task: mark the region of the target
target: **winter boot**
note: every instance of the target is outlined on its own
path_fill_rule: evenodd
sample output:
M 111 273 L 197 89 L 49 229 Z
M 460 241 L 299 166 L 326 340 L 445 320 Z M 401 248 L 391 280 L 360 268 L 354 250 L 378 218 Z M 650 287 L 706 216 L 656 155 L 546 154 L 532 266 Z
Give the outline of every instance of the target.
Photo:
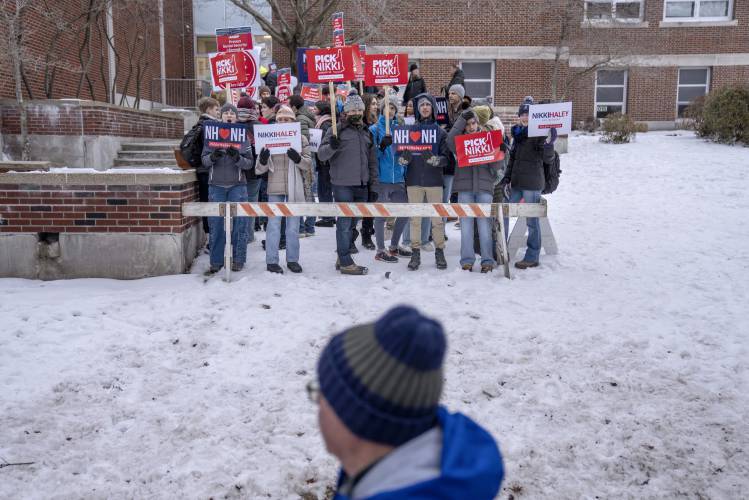
M 240 272 L 243 270 L 244 266 L 244 264 L 242 263 L 233 263 L 232 262 L 231 267 L 232 272 Z
M 490 264 L 482 264 L 481 267 L 481 273 L 483 274 L 491 272 L 493 272 L 494 268 L 494 266 Z
M 436 268 L 442 270 L 447 269 L 447 263 L 444 254 L 444 250 L 439 248 L 438 247 L 435 251 Z
M 363 234 L 362 237 L 362 246 L 367 249 L 370 250 L 375 250 L 376 247 L 369 234 Z
M 421 261 L 420 256 L 420 249 L 413 249 L 410 261 L 408 265 L 408 269 L 414 271 L 418 269 L 420 265 Z
M 384 251 L 378 251 L 376 255 L 375 256 L 375 260 L 376 260 L 389 263 L 396 263 L 400 260 L 395 256 L 394 256 L 390 253 L 383 250 Z
M 368 272 L 368 268 L 354 264 L 347 266 L 340 266 L 340 273 L 344 275 L 366 275 Z
M 267 264 L 267 271 L 271 272 L 272 273 L 283 274 L 283 270 L 280 265 L 276 264 Z
M 412 255 L 412 251 L 410 248 L 403 245 L 399 245 L 397 248 L 397 255 L 400 256 L 407 257 L 411 257 Z M 391 248 L 391 253 L 394 251 L 392 246 Z
M 461 266 L 462 270 L 472 272 L 473 270 L 473 265 L 471 264 L 462 264 Z
M 288 262 L 287 264 L 287 268 L 293 273 L 302 273 L 302 268 L 298 262 Z
M 514 265 L 516 268 L 524 270 L 525 269 L 537 267 L 539 266 L 539 262 L 525 261 L 527 260 L 522 260 L 520 261 L 515 263 Z

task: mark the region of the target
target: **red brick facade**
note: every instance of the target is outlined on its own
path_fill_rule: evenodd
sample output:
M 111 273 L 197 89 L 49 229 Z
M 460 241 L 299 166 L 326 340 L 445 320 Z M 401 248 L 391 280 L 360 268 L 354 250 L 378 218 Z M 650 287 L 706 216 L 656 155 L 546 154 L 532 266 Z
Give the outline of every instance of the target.
M 72 185 L 0 184 L 0 232 L 11 233 L 38 233 L 42 232 L 65 233 L 182 233 L 199 219 L 182 216 L 181 204 L 198 200 L 196 182 L 183 184 L 151 185 Z

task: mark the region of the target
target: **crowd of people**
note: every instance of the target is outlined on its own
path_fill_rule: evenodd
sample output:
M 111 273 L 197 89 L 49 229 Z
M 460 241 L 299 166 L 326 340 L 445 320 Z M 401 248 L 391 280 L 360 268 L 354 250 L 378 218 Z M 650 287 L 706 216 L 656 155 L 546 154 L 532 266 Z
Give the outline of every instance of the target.
M 544 185 L 544 166 L 553 156 L 554 133 L 544 137 L 528 137 L 528 108 L 535 101 L 529 96 L 518 106 L 518 122 L 508 130 L 487 101 L 466 96 L 462 71 L 456 64 L 450 82 L 442 90 L 447 98 L 448 123 L 437 126 L 435 97 L 428 92 L 417 65 L 411 64 L 408 83 L 399 99 L 397 89 L 366 87 L 364 95 L 360 95 L 355 84 L 345 97 L 336 94 L 333 109 L 327 87 L 322 87 L 322 100 L 310 105 L 297 92 L 285 103 L 280 103 L 269 85 L 258 88 L 259 102 L 244 93 L 235 105 L 209 97 L 199 100 L 200 118 L 183 142 L 183 157 L 197 169 L 200 201 L 339 202 L 422 203 L 457 202 L 462 203 L 539 202 Z M 232 271 L 241 271 L 246 261 L 247 247 L 261 230 L 265 232 L 263 244 L 268 272 L 283 273 L 278 252 L 285 249 L 286 269 L 301 274 L 299 239 L 315 235 L 316 228 L 335 226 L 337 259 L 335 265 L 342 275 L 366 275 L 367 268 L 354 262 L 359 236 L 363 247 L 374 252 L 374 260 L 393 264 L 408 258 L 408 269 L 414 271 L 422 267 L 423 252 L 433 252 L 437 270 L 449 267 L 444 254 L 448 218 L 367 218 L 295 217 L 235 218 L 232 230 Z M 207 119 L 246 125 L 250 139 L 257 124 L 299 122 L 303 138 L 301 152 L 291 148 L 284 154 L 272 154 L 265 148 L 256 151 L 253 140 L 245 149 L 212 149 L 202 142 L 202 125 Z M 492 218 L 463 218 L 456 222 L 460 229 L 460 267 L 473 272 L 478 254 L 480 272 L 489 273 L 497 266 L 495 234 Z M 473 167 L 457 168 L 455 139 L 460 135 L 490 130 L 501 130 L 505 141 L 498 147 L 506 153 L 504 160 Z M 432 152 L 394 151 L 392 129 L 405 123 L 417 130 L 437 130 L 437 148 Z M 209 216 L 202 225 L 209 234 L 210 274 L 222 269 L 225 241 L 223 219 Z M 538 266 L 542 238 L 538 219 L 527 218 L 529 232 L 526 255 L 514 267 L 524 269 Z M 309 129 L 322 129 L 322 140 L 316 153 L 310 150 Z M 336 130 L 332 129 L 335 114 Z

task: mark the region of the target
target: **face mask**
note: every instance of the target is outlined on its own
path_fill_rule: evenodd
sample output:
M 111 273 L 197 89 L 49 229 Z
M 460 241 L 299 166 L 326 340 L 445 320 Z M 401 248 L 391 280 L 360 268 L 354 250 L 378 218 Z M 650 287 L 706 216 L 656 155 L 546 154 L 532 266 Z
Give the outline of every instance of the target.
M 362 122 L 363 117 L 361 116 L 363 115 L 349 115 L 347 118 L 349 123 L 353 125 L 360 125 Z

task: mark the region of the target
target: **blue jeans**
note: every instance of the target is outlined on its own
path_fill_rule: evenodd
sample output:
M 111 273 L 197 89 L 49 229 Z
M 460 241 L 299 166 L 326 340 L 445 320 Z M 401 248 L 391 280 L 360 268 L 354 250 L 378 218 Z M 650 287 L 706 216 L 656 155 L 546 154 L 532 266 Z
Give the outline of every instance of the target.
M 336 223 L 336 239 L 339 262 L 341 266 L 349 266 L 355 264 L 349 250 L 352 238 L 352 228 L 355 218 L 347 217 L 338 217 Z M 340 203 L 353 202 L 366 202 L 368 198 L 368 191 L 366 186 L 343 186 L 333 185 L 333 194 L 335 201 Z
M 450 203 L 450 200 L 452 192 L 452 188 L 454 179 L 454 175 L 443 175 L 443 203 Z M 443 222 L 447 223 L 447 217 L 443 217 Z
M 266 264 L 279 264 L 279 246 L 281 235 L 281 225 L 282 217 L 270 217 L 267 228 L 266 241 Z M 285 226 L 286 246 L 286 263 L 299 262 L 300 247 L 299 242 L 299 217 L 287 217 Z M 278 195 L 268 194 L 269 202 L 283 202 L 287 200 L 286 195 Z
M 209 217 L 210 251 L 210 266 L 222 267 L 224 260 L 224 253 L 226 241 L 223 217 Z M 247 229 L 248 217 L 233 217 L 232 222 L 232 262 L 243 265 L 246 261 L 247 243 L 248 234 Z M 248 202 L 246 183 L 228 188 L 213 185 L 209 185 L 209 202 Z
M 425 246 L 429 241 L 429 237 L 431 229 L 431 218 L 424 217 L 421 221 L 421 247 Z M 404 245 L 410 248 L 411 246 L 410 223 L 410 218 L 408 223 L 405 227 L 403 233 L 403 245 Z
M 476 218 L 478 227 L 481 258 L 481 265 L 496 265 L 493 254 L 492 218 Z M 474 238 L 474 218 L 466 217 L 460 217 L 461 243 L 461 257 L 460 261 L 461 265 L 468 264 L 472 265 L 475 261 Z M 493 194 L 486 192 L 458 192 L 458 203 L 492 203 Z
M 528 235 L 526 252 L 523 260 L 530 262 L 538 262 L 541 248 L 541 236 L 539 218 L 527 218 Z M 527 203 L 539 203 L 541 198 L 541 191 L 529 190 L 523 190 L 512 188 L 509 203 L 518 203 L 522 199 Z M 506 230 L 506 238 L 509 238 L 508 219 L 505 217 L 504 222 Z
M 257 178 L 258 179 L 247 180 L 248 201 L 253 202 L 257 202 L 259 199 L 259 193 L 260 189 L 261 179 Z M 255 240 L 254 228 L 255 220 L 254 216 L 249 218 L 248 235 L 248 242 L 250 243 Z

